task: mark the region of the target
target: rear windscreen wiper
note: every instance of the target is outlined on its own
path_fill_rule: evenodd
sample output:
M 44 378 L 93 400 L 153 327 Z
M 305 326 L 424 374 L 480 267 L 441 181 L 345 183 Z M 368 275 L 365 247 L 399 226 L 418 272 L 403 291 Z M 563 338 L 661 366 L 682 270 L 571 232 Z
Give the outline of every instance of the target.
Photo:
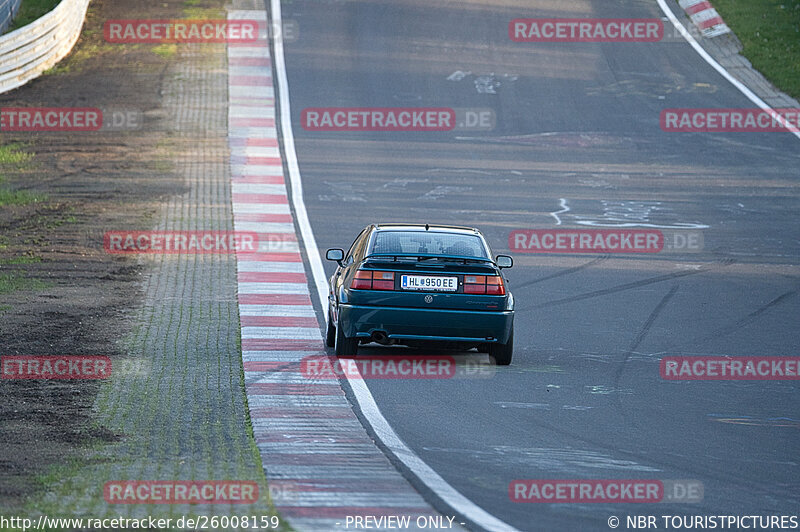
M 489 262 L 485 259 L 461 257 L 436 256 L 427 256 L 423 257 L 418 257 L 418 262 L 421 262 L 425 260 L 437 260 L 446 261 L 459 262 L 463 261 L 465 264 L 469 262 Z

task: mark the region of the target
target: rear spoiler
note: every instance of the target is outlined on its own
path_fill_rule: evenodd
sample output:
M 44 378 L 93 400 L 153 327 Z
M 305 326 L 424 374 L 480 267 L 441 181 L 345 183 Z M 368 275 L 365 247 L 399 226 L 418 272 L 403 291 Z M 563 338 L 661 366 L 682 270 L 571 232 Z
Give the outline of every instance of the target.
M 373 253 L 364 257 L 364 261 L 371 258 L 392 258 L 395 262 L 399 258 L 435 258 L 452 259 L 468 261 L 491 263 L 494 264 L 494 260 L 487 258 L 482 258 L 470 256 L 431 254 L 409 253 Z

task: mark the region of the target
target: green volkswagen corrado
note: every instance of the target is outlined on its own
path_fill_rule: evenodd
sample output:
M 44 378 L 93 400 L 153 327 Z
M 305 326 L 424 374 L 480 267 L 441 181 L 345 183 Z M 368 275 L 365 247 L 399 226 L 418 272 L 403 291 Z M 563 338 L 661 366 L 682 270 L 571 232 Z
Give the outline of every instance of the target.
M 354 356 L 360 343 L 376 342 L 383 345 L 399 344 L 417 346 L 433 342 L 462 349 L 476 348 L 494 358 L 498 365 L 508 365 L 512 361 L 514 302 L 512 294 L 508 291 L 501 270 L 513 266 L 511 256 L 499 255 L 493 259 L 483 235 L 474 228 L 428 225 L 376 224 L 367 227 L 360 233 L 346 253 L 341 249 L 328 249 L 326 258 L 339 264 L 329 283 L 329 307 L 326 344 L 335 348 L 336 356 Z

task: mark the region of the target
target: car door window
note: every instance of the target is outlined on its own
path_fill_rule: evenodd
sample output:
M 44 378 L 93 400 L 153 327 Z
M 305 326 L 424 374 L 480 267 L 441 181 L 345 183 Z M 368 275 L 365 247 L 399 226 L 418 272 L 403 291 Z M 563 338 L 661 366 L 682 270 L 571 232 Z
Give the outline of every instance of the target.
M 353 243 L 350 247 L 346 255 L 344 263 L 345 266 L 352 264 L 356 255 L 363 249 L 364 242 L 367 240 L 366 237 L 368 233 L 368 228 L 365 228 L 356 238 Z

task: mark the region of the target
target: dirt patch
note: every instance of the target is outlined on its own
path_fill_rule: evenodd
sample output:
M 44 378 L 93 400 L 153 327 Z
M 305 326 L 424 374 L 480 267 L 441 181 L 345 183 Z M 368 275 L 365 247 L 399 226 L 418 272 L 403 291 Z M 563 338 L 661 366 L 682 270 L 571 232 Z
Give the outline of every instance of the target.
M 0 274 L 28 281 L 27 288 L 0 295 L 0 355 L 92 355 L 123 356 L 119 343 L 131 329 L 131 316 L 141 298 L 139 279 L 147 272 L 134 259 L 109 255 L 102 250 L 102 236 L 107 230 L 150 227 L 168 198 L 184 191 L 183 184 L 171 170 L 169 149 L 171 128 L 161 104 L 164 72 L 176 58 L 167 45 L 113 45 L 103 42 L 102 24 L 107 19 L 183 18 L 185 3 L 177 0 L 93 0 L 82 37 L 71 54 L 50 73 L 13 92 L 0 95 L 0 107 L 95 107 L 103 109 L 132 109 L 142 114 L 143 122 L 141 129 L 84 133 L 0 133 L 1 144 L 20 143 L 36 156 L 25 167 L 0 167 L 6 187 L 46 195 L 47 200 L 22 206 L 0 207 Z M 0 460 L 0 510 L 14 510 L 38 489 L 36 477 L 78 455 L 84 446 L 119 437 L 92 422 L 92 406 L 100 384 L 92 381 L 0 381 L 0 431 L 3 451 Z M 192 9 L 222 9 L 222 1 L 192 2 Z

